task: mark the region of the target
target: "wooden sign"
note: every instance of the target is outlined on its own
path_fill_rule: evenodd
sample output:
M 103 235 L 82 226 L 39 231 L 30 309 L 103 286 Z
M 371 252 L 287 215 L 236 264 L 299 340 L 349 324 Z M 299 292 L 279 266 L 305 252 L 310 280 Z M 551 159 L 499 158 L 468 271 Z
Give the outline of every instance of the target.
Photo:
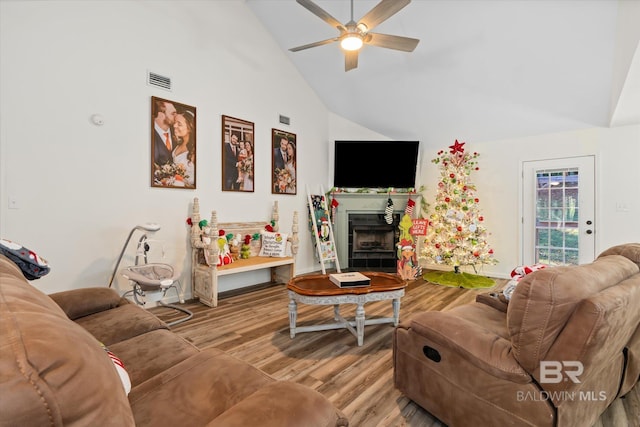
M 413 235 L 425 235 L 427 234 L 427 230 L 428 220 L 424 219 L 413 219 L 412 222 L 412 226 L 410 229 L 410 234 Z

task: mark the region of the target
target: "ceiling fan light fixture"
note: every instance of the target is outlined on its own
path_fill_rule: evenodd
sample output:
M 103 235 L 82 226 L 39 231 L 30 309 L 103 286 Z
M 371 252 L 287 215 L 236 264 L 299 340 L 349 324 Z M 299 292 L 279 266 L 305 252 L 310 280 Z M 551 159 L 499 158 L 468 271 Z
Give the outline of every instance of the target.
M 371 31 L 409 4 L 412 0 L 378 0 L 378 4 L 371 9 L 357 22 L 353 19 L 354 0 L 350 0 L 351 12 L 351 19 L 344 24 L 336 19 L 318 5 L 312 0 L 296 0 L 296 2 L 331 26 L 339 31 L 339 36 L 288 49 L 295 52 L 335 42 L 339 42 L 345 58 L 345 72 L 357 68 L 359 51 L 364 45 L 374 46 L 408 52 L 412 52 L 418 43 L 418 39 L 400 36 L 376 33 Z
M 353 51 L 357 50 L 361 48 L 363 44 L 363 40 L 361 36 L 357 34 L 350 34 L 341 39 L 340 44 L 343 49 L 349 51 Z

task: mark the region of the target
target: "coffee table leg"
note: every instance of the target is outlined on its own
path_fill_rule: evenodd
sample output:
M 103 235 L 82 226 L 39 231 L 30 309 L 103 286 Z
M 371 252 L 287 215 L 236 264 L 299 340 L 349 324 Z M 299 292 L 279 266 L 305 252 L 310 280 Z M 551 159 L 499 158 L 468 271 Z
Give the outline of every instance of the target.
M 393 322 L 394 326 L 398 326 L 399 321 L 400 305 L 400 299 L 398 298 L 399 299 L 394 299 L 392 300 L 393 314 Z
M 355 315 L 356 327 L 358 347 L 363 345 L 364 336 L 365 316 L 364 304 L 358 302 Z
M 297 316 L 297 304 L 295 300 L 290 298 L 290 302 L 288 306 L 289 308 L 289 313 L 290 333 L 290 337 L 293 338 L 295 337 L 295 332 Z
M 339 313 L 339 304 L 335 304 L 334 307 L 334 320 L 340 320 L 341 317 Z

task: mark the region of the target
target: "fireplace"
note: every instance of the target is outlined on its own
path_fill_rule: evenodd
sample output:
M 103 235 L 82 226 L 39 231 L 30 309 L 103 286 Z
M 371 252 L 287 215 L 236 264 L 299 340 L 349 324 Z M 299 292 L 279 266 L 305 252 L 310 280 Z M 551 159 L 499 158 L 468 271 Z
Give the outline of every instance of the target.
M 354 269 L 380 271 L 396 271 L 396 243 L 399 237 L 398 224 L 401 217 L 398 213 L 393 214 L 393 224 L 387 224 L 384 217 L 384 213 L 355 213 L 348 215 L 348 267 Z
M 363 271 L 369 269 L 375 271 L 396 272 L 396 252 L 381 252 L 373 248 L 365 248 L 365 252 L 357 252 L 357 257 L 353 257 L 353 234 L 352 221 L 353 217 L 372 215 L 373 223 L 365 221 L 365 226 L 383 226 L 394 233 L 394 245 L 399 239 L 398 223 L 403 214 L 408 199 L 415 195 L 407 193 L 347 192 L 336 192 L 331 195 L 339 204 L 335 212 L 333 227 L 340 267 L 344 269 L 350 269 Z M 389 226 L 384 219 L 384 213 L 389 198 L 393 200 L 394 212 L 394 222 Z M 378 238 L 370 238 L 368 242 L 376 242 Z M 358 230 L 355 234 L 362 233 Z

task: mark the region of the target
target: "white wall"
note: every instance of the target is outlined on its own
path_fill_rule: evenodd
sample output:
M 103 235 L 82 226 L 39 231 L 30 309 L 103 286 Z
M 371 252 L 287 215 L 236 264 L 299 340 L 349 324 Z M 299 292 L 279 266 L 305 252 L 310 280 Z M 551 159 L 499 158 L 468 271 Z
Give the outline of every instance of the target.
M 279 200 L 282 230 L 291 229 L 291 211 L 300 211 L 300 247 L 296 268 L 298 274 L 318 269 L 307 227 L 305 187 L 330 186 L 329 145 L 335 139 L 385 138 L 328 112 L 242 1 L 53 1 L 1 1 L 0 9 L 0 237 L 22 243 L 49 259 L 53 272 L 33 283 L 47 293 L 74 288 L 106 285 L 129 229 L 140 222 L 155 221 L 163 226 L 155 237 L 164 240 L 167 251 L 165 261 L 187 271 L 190 263 L 186 223 L 193 197 L 199 196 L 204 217 L 215 208 L 221 221 L 268 219 L 273 200 Z M 474 177 L 499 264 L 484 271 L 505 276 L 519 261 L 519 167 L 524 160 L 594 154 L 597 160 L 598 233 L 596 253 L 616 243 L 640 240 L 640 167 L 640 130 L 637 125 L 613 129 L 597 129 L 492 142 L 467 141 L 467 148 L 480 152 L 480 170 Z M 150 188 L 150 96 L 158 96 L 197 107 L 198 133 L 197 190 Z M 256 191 L 252 193 L 221 192 L 221 118 L 223 114 L 255 122 L 256 135 Z M 270 128 L 284 129 L 297 134 L 299 189 L 296 197 L 270 194 Z M 423 146 L 422 179 L 428 200 L 432 200 L 438 172 L 429 160 L 454 141 L 444 141 L 438 146 Z M 171 77 L 175 88 L 170 93 L 145 84 L 147 69 Z M 253 277 L 241 277 L 222 285 L 221 290 L 255 282 Z M 89 119 L 94 112 L 104 115 L 105 126 L 94 126 Z M 279 113 L 291 117 L 291 126 L 285 128 L 277 122 Z M 623 200 L 630 208 L 628 212 L 616 212 L 615 203 Z M 186 273 L 182 282 L 190 295 L 190 281 Z M 9 197 L 14 198 L 18 209 L 9 209 Z M 125 280 L 117 284 L 128 290 Z
M 204 219 L 216 208 L 220 221 L 269 220 L 273 200 L 279 201 L 282 231 L 291 230 L 292 210 L 300 213 L 300 247 L 296 268 L 299 273 L 318 269 L 306 224 L 306 193 L 303 184 L 317 185 L 326 184 L 327 142 L 348 132 L 350 125 L 345 122 L 329 136 L 328 111 L 242 1 L 47 1 L 4 1 L 0 2 L 0 94 L 0 163 L 0 236 L 23 244 L 45 257 L 53 268 L 49 275 L 33 283 L 47 293 L 74 288 L 106 285 L 130 229 L 140 222 L 159 222 L 163 228 L 154 235 L 165 242 L 165 261 L 188 272 L 190 256 L 186 224 L 193 198 L 199 196 Z M 197 107 L 197 190 L 150 188 L 150 96 L 158 96 Z M 256 185 L 255 193 L 221 192 L 221 118 L 223 114 L 255 122 Z M 272 127 L 297 133 L 299 190 L 296 196 L 271 195 L 271 157 L 270 142 Z M 172 77 L 173 90 L 169 92 L 146 85 L 147 70 Z M 226 281 L 221 290 L 254 283 L 261 278 L 245 275 Z M 89 121 L 93 113 L 103 114 L 106 124 L 97 127 Z M 279 113 L 291 117 L 291 126 L 278 124 Z M 190 290 L 189 274 L 184 275 L 182 285 Z M 18 209 L 8 208 L 9 197 L 15 200 Z M 125 291 L 128 283 L 120 277 L 118 284 Z M 130 255 L 121 265 L 131 265 Z M 127 253 L 133 254 L 135 240 Z

